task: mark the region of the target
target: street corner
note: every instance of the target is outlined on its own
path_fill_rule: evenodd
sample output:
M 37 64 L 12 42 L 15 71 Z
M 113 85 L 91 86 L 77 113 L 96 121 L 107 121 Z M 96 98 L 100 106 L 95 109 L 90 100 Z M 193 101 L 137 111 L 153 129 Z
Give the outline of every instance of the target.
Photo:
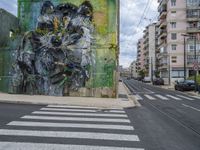
M 125 84 L 126 83 L 120 82 L 119 81 L 119 85 L 118 98 L 122 99 L 120 100 L 123 101 L 124 105 L 123 103 L 124 108 L 129 108 L 140 107 L 141 105 L 138 101 L 136 97 L 131 92 Z

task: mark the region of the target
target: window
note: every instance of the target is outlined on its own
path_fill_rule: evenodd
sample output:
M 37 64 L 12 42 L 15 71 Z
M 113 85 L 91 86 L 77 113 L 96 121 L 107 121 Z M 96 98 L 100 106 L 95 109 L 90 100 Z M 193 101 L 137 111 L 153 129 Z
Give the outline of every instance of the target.
M 177 61 L 177 56 L 173 56 L 170 58 L 172 58 L 171 62 L 172 60 L 172 63 L 176 63 Z
M 176 28 L 176 22 L 171 22 L 170 25 L 171 23 L 171 28 Z
M 176 44 L 172 44 L 171 47 L 172 50 L 176 50 L 177 45 Z
M 171 33 L 171 38 L 172 40 L 176 40 L 177 38 L 177 34 L 175 33 Z
M 171 6 L 176 6 L 176 0 L 171 0 Z
M 184 71 L 182 70 L 173 70 L 172 73 L 172 78 L 180 78 L 184 77 Z

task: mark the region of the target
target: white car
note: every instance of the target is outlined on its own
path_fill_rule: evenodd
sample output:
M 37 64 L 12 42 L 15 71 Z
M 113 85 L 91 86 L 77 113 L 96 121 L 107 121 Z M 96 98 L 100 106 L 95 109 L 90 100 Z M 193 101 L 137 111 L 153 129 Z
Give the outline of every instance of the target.
M 149 77 L 143 77 L 145 78 L 141 81 L 147 83 L 151 83 L 151 78 Z

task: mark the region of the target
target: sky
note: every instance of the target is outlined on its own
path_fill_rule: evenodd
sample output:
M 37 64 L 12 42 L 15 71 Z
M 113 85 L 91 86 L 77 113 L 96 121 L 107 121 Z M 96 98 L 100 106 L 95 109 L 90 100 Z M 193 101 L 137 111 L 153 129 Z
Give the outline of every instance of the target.
M 156 21 L 158 16 L 157 9 L 158 5 L 157 0 L 120 0 L 120 52 L 119 63 L 124 67 L 129 67 L 130 63 L 135 60 L 136 60 L 137 52 L 137 42 L 143 35 L 143 31 L 145 27 L 146 26 L 151 23 Z M 0 0 L 0 8 L 2 8 L 15 15 L 17 15 L 17 0 Z

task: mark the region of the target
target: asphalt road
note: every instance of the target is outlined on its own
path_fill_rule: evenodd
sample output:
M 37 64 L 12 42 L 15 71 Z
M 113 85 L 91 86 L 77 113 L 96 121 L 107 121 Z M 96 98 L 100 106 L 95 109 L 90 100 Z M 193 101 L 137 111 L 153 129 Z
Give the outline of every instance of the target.
M 128 117 L 124 109 L 100 110 L 96 108 L 90 107 L 85 107 L 57 105 L 40 106 L 32 105 L 26 105 L 6 104 L 0 103 L 0 150 L 145 150 L 139 137 L 136 133 L 136 129 Z
M 139 81 L 133 80 L 124 80 L 124 82 L 130 90 L 136 97 L 141 105 L 142 106 L 134 109 L 127 109 L 126 111 L 132 123 L 137 130 L 136 131 L 145 149 L 150 150 L 200 150 L 200 98 L 181 92 L 164 89 L 151 85 L 143 83 Z

